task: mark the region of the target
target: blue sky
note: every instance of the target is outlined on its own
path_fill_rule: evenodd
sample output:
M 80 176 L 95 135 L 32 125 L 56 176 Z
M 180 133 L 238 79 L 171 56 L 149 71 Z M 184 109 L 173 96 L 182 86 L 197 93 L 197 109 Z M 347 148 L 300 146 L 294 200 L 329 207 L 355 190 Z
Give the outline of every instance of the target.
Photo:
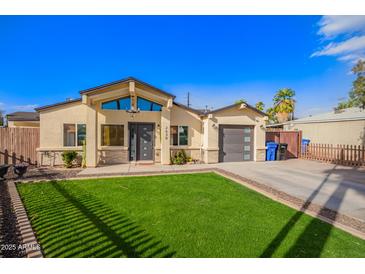
M 216 108 L 232 103 L 242 97 L 252 104 L 261 101 L 270 107 L 274 93 L 280 88 L 289 87 L 296 91 L 297 117 L 331 110 L 341 98 L 346 97 L 354 78 L 349 72 L 354 61 L 363 56 L 365 45 L 365 17 L 278 16 L 55 16 L 0 16 L 0 108 L 8 112 L 31 109 L 37 106 L 63 101 L 67 98 L 77 98 L 80 90 L 130 76 L 134 76 L 176 95 L 176 101 L 186 103 L 186 93 L 190 91 L 192 107 L 202 108 L 206 105 Z

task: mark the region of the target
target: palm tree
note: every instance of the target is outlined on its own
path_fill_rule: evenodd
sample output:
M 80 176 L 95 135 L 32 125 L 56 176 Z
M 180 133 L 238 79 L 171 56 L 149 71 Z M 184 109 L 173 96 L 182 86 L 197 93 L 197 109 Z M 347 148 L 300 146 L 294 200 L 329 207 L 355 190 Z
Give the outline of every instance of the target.
M 238 99 L 240 100 L 236 100 L 235 103 L 236 104 L 248 103 L 247 102 L 245 99 Z
M 274 108 L 270 107 L 268 108 L 267 108 L 266 112 L 268 116 L 270 124 L 271 123 L 276 123 L 278 122 L 276 117 L 277 113 L 275 112 Z
M 284 122 L 288 121 L 289 115 L 293 113 L 294 112 L 295 102 L 294 98 L 295 94 L 295 91 L 289 88 L 282 88 L 284 89 L 279 89 L 274 97 L 273 102 L 274 100 L 274 109 L 277 114 L 278 121 L 280 122 Z
M 265 106 L 263 102 L 262 101 L 258 101 L 260 102 L 257 102 L 255 106 L 256 108 L 257 109 L 261 111 L 263 111 Z

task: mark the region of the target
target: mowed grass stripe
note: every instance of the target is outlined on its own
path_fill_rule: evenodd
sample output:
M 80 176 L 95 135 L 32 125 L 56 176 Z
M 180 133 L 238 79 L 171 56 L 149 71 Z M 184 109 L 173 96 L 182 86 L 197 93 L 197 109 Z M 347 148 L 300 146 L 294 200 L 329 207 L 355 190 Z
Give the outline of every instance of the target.
M 112 178 L 20 184 L 18 188 L 46 257 L 208 257 L 365 257 L 365 241 L 351 235 L 329 224 L 288 207 L 219 175 L 212 173 L 189 174 Z

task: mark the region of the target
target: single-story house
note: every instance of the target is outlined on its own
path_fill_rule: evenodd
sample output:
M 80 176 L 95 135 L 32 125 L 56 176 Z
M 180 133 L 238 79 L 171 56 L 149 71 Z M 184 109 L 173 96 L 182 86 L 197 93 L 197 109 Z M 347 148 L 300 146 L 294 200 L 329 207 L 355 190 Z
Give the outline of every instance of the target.
M 281 128 L 286 131 L 302 131 L 302 138 L 308 139 L 313 143 L 330 144 L 335 145 L 339 144 L 346 145 L 365 145 L 365 110 L 360 108 L 354 107 L 337 111 L 333 111 L 290 121 L 280 124 L 266 126 L 272 128 Z
M 100 165 L 133 162 L 137 161 L 170 164 L 171 154 L 178 150 L 184 149 L 188 155 L 195 160 L 207 163 L 213 163 L 229 161 L 265 161 L 265 134 L 266 114 L 247 104 L 235 104 L 222 108 L 205 112 L 174 102 L 175 96 L 167 92 L 132 77 L 80 91 L 81 98 L 36 108 L 40 118 L 40 146 L 38 150 L 38 162 L 42 165 L 56 165 L 61 164 L 61 153 L 66 150 L 75 150 L 81 153 L 84 140 L 86 140 L 86 163 L 88 167 L 94 167 Z
M 10 127 L 39 127 L 39 113 L 35 112 L 13 112 L 15 113 L 10 113 L 6 115 L 7 121 L 7 126 Z

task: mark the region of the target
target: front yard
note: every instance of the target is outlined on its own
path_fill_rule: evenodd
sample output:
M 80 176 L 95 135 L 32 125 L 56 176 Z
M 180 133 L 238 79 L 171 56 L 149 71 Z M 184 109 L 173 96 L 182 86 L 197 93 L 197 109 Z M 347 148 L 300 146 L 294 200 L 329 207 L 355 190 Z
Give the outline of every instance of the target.
M 271 200 L 260 194 L 214 173 L 132 177 L 19 184 L 18 189 L 38 238 L 46 257 L 365 257 L 365 241 L 351 235 L 326 223 Z

